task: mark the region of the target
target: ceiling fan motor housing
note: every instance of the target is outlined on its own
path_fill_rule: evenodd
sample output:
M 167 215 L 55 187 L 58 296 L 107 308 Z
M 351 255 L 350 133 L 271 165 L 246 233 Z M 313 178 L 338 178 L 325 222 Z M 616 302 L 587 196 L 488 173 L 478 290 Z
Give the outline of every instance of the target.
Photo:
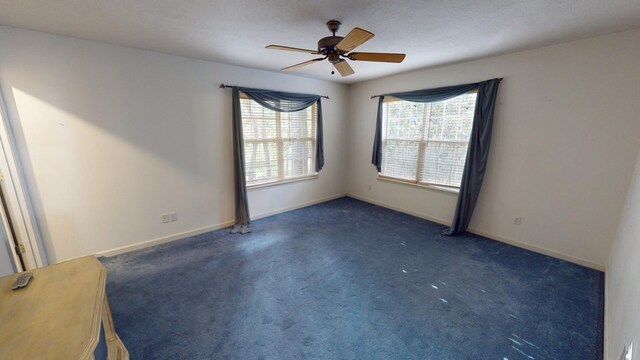
M 344 38 L 340 36 L 330 36 L 322 38 L 318 42 L 318 52 L 324 55 L 329 56 L 333 54 L 338 55 L 344 54 L 346 52 L 338 50 L 335 46 Z
M 329 20 L 326 25 L 327 25 L 328 29 L 332 32 L 333 36 L 324 37 L 318 41 L 318 52 L 328 57 L 329 62 L 334 64 L 340 61 L 340 55 L 347 53 L 344 51 L 342 51 L 336 48 L 336 46 L 344 37 L 334 35 L 338 31 L 340 27 L 341 23 L 336 20 Z

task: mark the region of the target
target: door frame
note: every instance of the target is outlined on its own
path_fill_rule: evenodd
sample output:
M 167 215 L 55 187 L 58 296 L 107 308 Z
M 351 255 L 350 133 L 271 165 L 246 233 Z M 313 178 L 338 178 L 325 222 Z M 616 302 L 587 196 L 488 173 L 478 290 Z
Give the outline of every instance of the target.
M 20 165 L 15 150 L 15 143 L 12 136 L 11 126 L 6 109 L 6 105 L 0 89 L 0 185 L 4 194 L 8 214 L 2 213 L 1 217 L 5 227 L 5 231 L 10 243 L 12 234 L 6 218 L 11 218 L 15 238 L 13 242 L 25 248 L 21 256 L 26 268 L 15 270 L 20 271 L 34 269 L 48 265 L 41 239 L 31 207 L 31 203 L 24 184 Z M 11 247 L 16 267 L 21 265 L 14 244 L 7 244 Z
M 2 174 L 0 174 L 0 220 L 1 224 L 0 231 L 2 231 L 1 237 L 3 238 L 10 257 L 11 263 L 14 273 L 26 270 L 25 258 L 17 248 L 16 237 L 14 236 L 15 232 L 12 226 L 10 218 L 8 216 L 6 209 L 7 207 L 2 184 L 3 180 Z

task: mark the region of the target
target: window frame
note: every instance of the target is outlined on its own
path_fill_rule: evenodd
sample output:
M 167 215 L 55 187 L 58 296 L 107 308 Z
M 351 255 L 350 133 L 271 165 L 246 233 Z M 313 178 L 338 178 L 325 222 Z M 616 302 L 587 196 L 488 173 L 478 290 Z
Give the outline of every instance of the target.
M 378 171 L 377 179 L 381 180 L 443 191 L 456 194 L 459 193 L 460 185 L 456 186 L 452 185 L 420 181 L 420 175 L 423 169 L 424 164 L 425 148 L 430 143 L 443 143 L 448 144 L 459 143 L 466 143 L 463 141 L 455 141 L 431 140 L 424 138 L 424 132 L 429 130 L 430 121 L 426 121 L 430 116 L 430 110 L 423 111 L 423 121 L 421 129 L 421 135 L 419 140 L 414 140 L 399 138 L 389 138 L 385 137 L 387 133 L 389 107 L 383 107 L 382 140 L 383 162 L 384 160 L 384 150 L 388 140 L 399 142 L 414 143 L 418 142 L 418 154 L 416 166 L 416 178 L 414 180 L 386 175 Z M 383 103 L 387 103 L 399 101 L 406 101 L 399 98 L 388 96 L 383 98 Z M 478 90 L 474 89 L 457 96 L 462 96 L 468 94 L 477 94 Z M 466 142 L 468 147 L 470 138 Z
M 247 178 L 247 167 L 246 150 L 244 163 L 245 167 L 245 183 L 247 189 L 254 189 L 308 180 L 317 179 L 319 175 L 315 168 L 316 164 L 317 124 L 317 104 L 315 103 L 311 106 L 311 137 L 293 137 L 283 138 L 281 122 L 282 120 L 282 112 L 275 111 L 265 108 L 266 110 L 275 112 L 276 132 L 276 138 L 270 138 L 252 139 L 246 140 L 244 132 L 244 124 L 243 127 L 243 149 L 246 144 L 252 143 L 256 144 L 269 143 L 276 143 L 277 153 L 277 179 L 273 181 L 267 181 L 250 184 Z M 310 174 L 301 176 L 289 177 L 284 176 L 285 171 L 284 148 L 285 143 L 293 141 L 310 141 L 312 150 L 311 155 Z M 244 100 L 252 101 L 260 106 L 260 104 L 244 93 L 240 91 L 240 103 Z M 241 115 L 242 117 L 242 106 L 240 106 Z M 303 109 L 302 112 L 308 109 Z

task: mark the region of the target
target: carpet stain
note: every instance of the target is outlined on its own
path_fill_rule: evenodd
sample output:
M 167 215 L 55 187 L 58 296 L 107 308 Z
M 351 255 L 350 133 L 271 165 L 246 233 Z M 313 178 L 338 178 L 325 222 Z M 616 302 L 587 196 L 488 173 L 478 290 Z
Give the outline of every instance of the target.
M 306 336 L 303 340 L 302 344 L 306 347 L 311 346 L 315 340 L 315 338 L 311 336 Z
M 288 330 L 296 324 L 296 322 L 291 319 L 285 319 L 281 325 L 280 327 L 282 331 L 286 331 Z

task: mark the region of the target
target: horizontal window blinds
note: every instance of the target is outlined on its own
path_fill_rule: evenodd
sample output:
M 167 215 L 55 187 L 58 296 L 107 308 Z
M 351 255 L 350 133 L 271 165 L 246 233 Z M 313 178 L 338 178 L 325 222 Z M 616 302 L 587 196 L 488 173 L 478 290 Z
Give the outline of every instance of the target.
M 469 139 L 473 122 L 476 97 L 476 92 L 470 92 L 444 101 L 428 103 L 418 103 L 386 98 L 383 109 L 382 164 L 381 175 L 417 183 L 429 184 L 459 188 L 464 167 Z
M 244 97 L 240 99 L 243 127 L 245 158 L 245 173 L 248 186 L 278 182 L 284 180 L 308 176 L 315 174 L 315 160 L 316 109 L 315 105 L 303 110 L 295 112 L 278 112 L 267 109 L 251 99 Z

